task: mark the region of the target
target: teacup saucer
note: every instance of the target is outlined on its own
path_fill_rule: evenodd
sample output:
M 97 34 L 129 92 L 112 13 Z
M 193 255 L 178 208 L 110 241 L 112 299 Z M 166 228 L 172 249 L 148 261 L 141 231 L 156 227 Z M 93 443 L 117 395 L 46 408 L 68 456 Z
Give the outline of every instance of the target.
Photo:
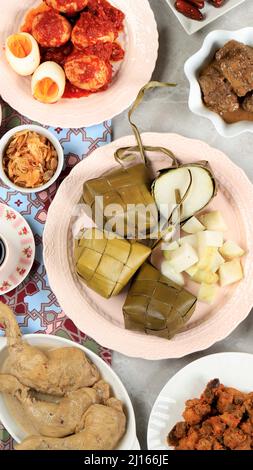
M 5 204 L 0 203 L 0 237 L 6 246 L 6 258 L 0 266 L 0 295 L 5 294 L 18 286 L 28 275 L 33 265 L 35 254 L 35 244 L 33 234 L 30 227 L 23 217 L 17 212 Z

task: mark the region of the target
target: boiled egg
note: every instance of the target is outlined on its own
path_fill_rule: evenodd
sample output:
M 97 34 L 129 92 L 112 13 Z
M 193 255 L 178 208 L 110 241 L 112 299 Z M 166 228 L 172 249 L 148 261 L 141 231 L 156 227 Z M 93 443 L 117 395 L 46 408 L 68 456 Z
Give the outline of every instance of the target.
M 32 79 L 32 93 L 34 98 L 43 103 L 47 103 L 48 104 L 57 102 L 62 96 L 65 90 L 66 79 L 64 71 L 56 62 L 48 61 L 41 64 L 34 73 Z
M 40 53 L 38 44 L 31 34 L 24 33 L 20 33 L 14 34 L 8 37 L 6 41 L 5 51 L 7 60 L 10 65 L 14 71 L 20 75 L 25 76 L 31 75 L 36 70 L 40 63 Z

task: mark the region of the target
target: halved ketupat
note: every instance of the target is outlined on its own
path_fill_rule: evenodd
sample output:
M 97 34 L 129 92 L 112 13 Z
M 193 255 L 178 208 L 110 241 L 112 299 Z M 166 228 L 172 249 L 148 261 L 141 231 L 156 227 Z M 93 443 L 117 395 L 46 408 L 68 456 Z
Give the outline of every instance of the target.
M 222 256 L 227 259 L 230 260 L 244 256 L 245 252 L 238 244 L 231 240 L 229 240 L 224 243 L 224 244 L 219 250 Z
M 182 230 L 186 233 L 191 234 L 195 234 L 201 231 L 204 231 L 205 229 L 204 225 L 201 224 L 198 219 L 195 216 L 191 218 L 182 226 Z
M 228 230 L 228 228 L 220 211 L 213 211 L 208 213 L 201 216 L 200 215 L 200 220 L 202 224 L 206 227 L 207 230 L 219 231 L 223 232 Z
M 181 213 L 180 220 L 184 221 L 193 216 L 198 212 L 206 207 L 209 203 L 217 194 L 217 185 L 211 168 L 207 161 L 193 163 L 179 166 L 178 168 L 173 167 L 161 171 L 159 176 L 154 182 L 152 186 L 152 192 L 161 215 L 166 219 L 171 215 L 173 209 L 178 201 L 176 200 L 178 192 L 183 200 L 181 207 Z
M 240 260 L 236 259 L 232 261 L 230 261 L 225 263 L 220 266 L 219 271 L 220 283 L 222 287 L 230 285 L 238 282 L 244 278 L 244 275 L 242 266 Z
M 217 284 L 208 284 L 202 283 L 199 290 L 198 295 L 198 297 L 197 297 L 199 301 L 210 304 L 213 304 L 216 298 L 218 292 L 218 288 Z

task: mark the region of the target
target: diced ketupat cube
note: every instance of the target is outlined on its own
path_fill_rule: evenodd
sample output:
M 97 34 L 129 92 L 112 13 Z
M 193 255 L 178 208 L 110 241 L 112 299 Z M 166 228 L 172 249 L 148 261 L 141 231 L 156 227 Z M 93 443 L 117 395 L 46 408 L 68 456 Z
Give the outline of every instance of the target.
M 198 293 L 198 300 L 209 304 L 213 304 L 216 298 L 218 292 L 218 288 L 217 284 L 208 284 L 202 283 Z
M 182 227 L 182 230 L 187 233 L 192 234 L 194 234 L 205 230 L 205 227 L 199 221 L 196 217 L 193 217 L 187 221 Z
M 223 243 L 223 233 L 221 232 L 214 231 L 210 231 L 206 231 L 197 233 L 198 245 L 198 253 L 200 258 L 205 255 L 206 246 L 207 247 L 215 247 L 219 248 L 222 247 Z
M 245 254 L 245 251 L 236 243 L 233 241 L 229 240 L 224 243 L 224 244 L 219 250 L 222 256 L 227 259 L 230 260 L 241 257 Z
M 171 253 L 171 257 L 169 262 L 171 267 L 178 273 L 181 273 L 192 266 L 197 263 L 199 259 L 197 254 L 196 252 L 191 245 L 187 244 L 185 244 L 179 248 Z
M 200 284 L 204 283 L 207 284 L 214 284 L 218 282 L 219 280 L 219 276 L 215 273 L 210 272 L 210 271 L 203 270 L 199 270 L 192 276 L 192 280 Z
M 203 251 L 203 253 L 199 260 L 199 261 L 198 265 L 199 269 L 209 270 L 209 271 L 213 270 L 211 268 L 213 265 L 215 260 L 218 253 L 218 248 L 216 247 L 207 246 Z
M 161 266 L 161 273 L 169 279 L 178 285 L 183 287 L 185 285 L 184 278 L 183 274 L 176 272 L 175 271 L 170 265 L 169 261 L 164 261 Z
M 218 251 L 212 263 L 210 268 L 211 272 L 216 273 L 221 265 L 221 264 L 225 263 L 225 261 L 223 257 L 222 257 Z
M 171 255 L 171 252 L 179 248 L 179 246 L 178 242 L 174 241 L 176 242 L 167 243 L 163 243 L 163 254 L 165 258 L 166 259 L 170 259 Z
M 192 277 L 197 273 L 198 269 L 198 263 L 194 265 L 193 266 L 186 270 L 184 271 L 191 277 Z
M 240 260 L 236 259 L 237 260 L 230 261 L 225 263 L 220 266 L 219 271 L 220 283 L 222 287 L 230 285 L 240 281 L 244 278 L 243 269 Z
M 201 216 L 200 219 L 201 223 L 205 226 L 207 230 L 221 231 L 223 232 L 228 230 L 227 226 L 222 215 L 220 211 L 214 211 L 209 213 L 208 213 Z
M 192 234 L 181 238 L 179 243 L 182 247 L 184 244 L 188 244 L 192 246 L 196 251 L 198 247 L 198 240 L 196 235 Z

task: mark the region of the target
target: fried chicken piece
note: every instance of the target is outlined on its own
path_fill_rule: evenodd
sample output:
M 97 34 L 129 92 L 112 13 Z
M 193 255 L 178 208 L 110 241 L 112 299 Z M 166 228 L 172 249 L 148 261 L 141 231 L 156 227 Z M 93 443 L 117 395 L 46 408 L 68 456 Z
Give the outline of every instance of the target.
M 27 438 L 20 444 L 16 446 L 17 450 L 100 450 L 111 450 L 115 449 L 120 440 L 124 435 L 126 427 L 126 418 L 122 408 L 122 403 L 113 398 L 108 400 L 107 406 L 98 404 L 92 405 L 85 414 L 83 418 L 83 430 L 74 435 L 63 438 L 48 438 L 40 436 L 32 436 Z
M 81 350 L 77 348 L 60 348 L 44 352 L 22 340 L 21 333 L 14 315 L 8 306 L 0 302 L 0 324 L 4 325 L 6 332 L 8 348 L 8 367 L 12 374 L 23 384 L 40 392 L 58 396 L 63 396 L 68 392 L 77 390 L 81 388 L 93 386 L 100 378 L 99 372 L 96 366 L 92 364 Z
M 196 445 L 196 450 L 207 451 L 209 451 L 213 449 L 214 442 L 214 438 L 210 436 L 208 437 L 204 437 L 199 440 Z
M 224 446 L 217 440 L 215 440 L 213 444 L 213 450 L 217 451 L 218 450 L 226 450 L 225 446 Z
M 253 90 L 253 48 L 235 40 L 231 40 L 224 45 L 216 54 L 216 59 L 224 76 L 231 85 L 237 96 L 241 97 L 246 95 L 249 91 Z
M 212 404 L 217 394 L 217 391 L 221 389 L 223 387 L 220 383 L 219 379 L 212 379 L 207 385 L 203 393 L 202 394 L 200 399 L 210 404 Z
M 236 428 L 240 423 L 244 413 L 245 408 L 244 410 L 243 406 L 242 408 L 235 408 L 235 410 L 230 412 L 225 412 L 224 414 L 220 415 L 220 418 L 226 426 L 233 428 Z
M 207 434 L 205 435 L 212 434 L 216 437 L 221 437 L 226 429 L 226 425 L 219 416 L 215 416 L 206 420 L 202 425 L 201 429 L 204 435 L 205 432 Z
M 16 398 L 22 405 L 28 418 L 32 423 L 39 434 L 50 437 L 64 437 L 79 432 L 81 429 L 83 415 L 91 405 L 98 403 L 102 403 L 108 400 L 110 396 L 110 392 L 109 385 L 103 381 L 98 382 L 93 388 L 82 388 L 76 391 L 70 392 L 63 398 L 59 399 L 58 403 L 50 401 L 45 401 L 37 398 L 33 391 L 19 382 L 14 376 L 10 375 L 0 374 L 0 392 L 8 394 Z
M 200 423 L 206 415 L 207 416 L 211 411 L 211 405 L 202 400 L 198 399 L 194 399 L 192 400 L 188 400 L 186 403 L 186 408 L 183 414 L 183 416 L 186 422 L 190 425 L 194 425 Z
M 224 442 L 225 446 L 232 450 L 250 450 L 251 448 L 251 437 L 246 434 L 240 429 L 238 429 L 228 428 L 224 433 Z
M 217 394 L 218 397 L 217 406 L 219 413 L 224 413 L 224 412 L 233 410 L 233 404 L 239 405 L 243 404 L 244 401 L 247 395 L 244 394 L 233 388 L 228 387 L 224 387 L 224 388 L 218 391 Z
M 244 433 L 249 435 L 252 436 L 253 436 L 253 425 L 250 419 L 248 419 L 240 424 L 240 428 Z
M 251 393 L 249 394 L 248 394 L 245 401 L 244 400 L 244 405 L 247 412 L 249 416 L 249 418 L 252 424 L 253 424 L 253 394 Z
M 189 427 L 187 423 L 183 421 L 176 424 L 171 431 L 168 436 L 168 441 L 169 445 L 173 446 L 177 446 L 182 438 L 186 437 L 189 429 Z
M 200 439 L 200 436 L 198 428 L 194 427 L 191 427 L 189 430 L 188 435 L 180 440 L 177 446 L 176 445 L 176 450 L 195 450 L 197 444 Z

